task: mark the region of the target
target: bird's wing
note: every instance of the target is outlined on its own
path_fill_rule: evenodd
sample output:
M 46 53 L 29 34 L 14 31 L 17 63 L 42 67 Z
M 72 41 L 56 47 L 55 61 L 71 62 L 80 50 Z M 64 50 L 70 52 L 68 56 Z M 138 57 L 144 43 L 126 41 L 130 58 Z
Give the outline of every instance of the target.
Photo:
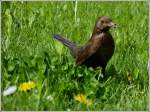
M 94 38 L 91 42 L 90 40 L 84 48 L 83 46 L 83 49 L 79 52 L 77 57 L 76 58 L 76 64 L 79 65 L 81 64 L 96 52 L 102 45 L 103 37 L 99 37 L 101 38 Z

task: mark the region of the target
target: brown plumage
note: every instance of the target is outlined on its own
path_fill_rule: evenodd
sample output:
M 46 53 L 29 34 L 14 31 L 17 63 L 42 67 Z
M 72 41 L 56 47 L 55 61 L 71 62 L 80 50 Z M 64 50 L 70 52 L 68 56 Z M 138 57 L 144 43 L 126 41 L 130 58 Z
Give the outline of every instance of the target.
M 105 74 L 105 69 L 107 64 L 109 60 L 112 56 L 114 52 L 115 44 L 114 46 L 114 41 L 110 33 L 109 34 L 109 29 L 115 25 L 109 17 L 103 16 L 104 17 L 99 17 L 97 21 L 96 22 L 92 35 L 88 42 L 83 46 L 79 46 L 76 44 L 70 41 L 59 35 L 54 35 L 54 38 L 60 41 L 61 42 L 71 50 L 72 54 L 75 58 L 76 60 L 76 64 L 79 65 L 83 65 L 83 64 L 89 67 L 91 67 L 95 68 L 99 66 L 103 67 L 102 68 L 102 72 L 104 76 Z

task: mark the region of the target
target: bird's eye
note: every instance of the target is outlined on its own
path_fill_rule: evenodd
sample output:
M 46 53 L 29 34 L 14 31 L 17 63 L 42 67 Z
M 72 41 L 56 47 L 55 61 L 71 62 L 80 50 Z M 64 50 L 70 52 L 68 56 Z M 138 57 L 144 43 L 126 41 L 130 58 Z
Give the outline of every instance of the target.
M 103 19 L 101 22 L 102 23 L 104 23 Z

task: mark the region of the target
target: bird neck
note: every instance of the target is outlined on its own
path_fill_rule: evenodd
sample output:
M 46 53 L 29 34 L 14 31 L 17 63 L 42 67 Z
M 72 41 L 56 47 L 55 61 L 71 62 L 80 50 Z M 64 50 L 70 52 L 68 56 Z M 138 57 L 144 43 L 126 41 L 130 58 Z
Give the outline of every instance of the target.
M 98 35 L 104 33 L 109 33 L 109 30 L 98 30 L 100 31 L 94 30 L 92 34 L 92 37 L 96 35 Z

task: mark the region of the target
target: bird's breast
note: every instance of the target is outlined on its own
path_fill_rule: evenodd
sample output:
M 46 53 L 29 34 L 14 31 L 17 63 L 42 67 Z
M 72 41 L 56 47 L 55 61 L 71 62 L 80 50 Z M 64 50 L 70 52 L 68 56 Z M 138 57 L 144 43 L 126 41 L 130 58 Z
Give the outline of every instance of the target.
M 93 35 L 91 39 L 89 41 L 89 49 L 86 51 L 90 51 L 90 54 L 92 51 L 92 55 L 85 60 L 83 64 L 87 65 L 88 66 L 95 67 L 93 68 L 100 66 L 106 66 L 107 63 L 112 56 L 114 52 L 114 41 L 111 35 L 112 34 L 106 33 L 100 33 L 102 34 L 94 35 Z
M 107 58 L 111 57 L 114 51 L 115 46 L 113 38 L 110 33 L 103 33 L 102 37 L 100 38 L 102 38 L 101 41 L 101 46 L 100 46 L 98 51 L 99 53 L 100 54 Z
M 109 34 L 101 34 L 101 35 L 96 38 L 95 37 L 94 43 L 93 41 L 95 47 L 98 47 L 97 51 L 88 59 L 89 65 L 91 64 L 92 66 L 96 66 L 95 67 L 100 65 L 101 66 L 106 65 L 106 64 L 112 56 L 113 55 L 115 46 L 114 45 L 114 41 L 111 35 Z

